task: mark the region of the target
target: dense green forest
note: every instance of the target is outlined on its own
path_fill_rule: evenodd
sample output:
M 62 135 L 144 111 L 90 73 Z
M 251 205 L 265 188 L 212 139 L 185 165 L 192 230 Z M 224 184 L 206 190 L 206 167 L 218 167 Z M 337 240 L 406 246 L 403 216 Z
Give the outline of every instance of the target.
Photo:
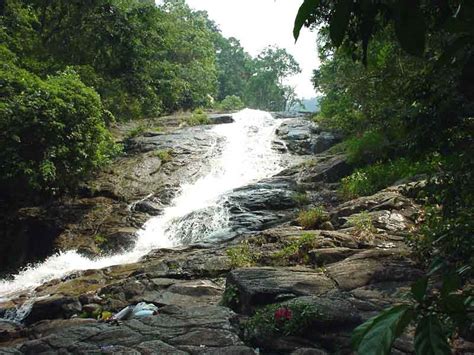
M 417 354 L 449 354 L 452 339 L 472 331 L 473 292 L 471 287 L 473 260 L 474 166 L 474 2 L 470 0 L 431 1 L 425 0 L 370 1 L 364 0 L 304 0 L 296 18 L 294 34 L 297 39 L 304 25 L 318 32 L 321 65 L 313 74 L 314 87 L 322 94 L 319 113 L 313 118 L 322 129 L 339 133 L 345 140 L 333 150 L 344 153 L 355 170 L 341 181 L 340 195 L 347 199 L 370 195 L 397 182 L 414 182 L 406 192 L 420 203 L 419 220 L 421 227 L 405 237 L 419 263 L 425 267 L 426 275 L 413 285 L 404 303 L 395 305 L 357 328 L 353 335 L 354 348 L 361 354 L 388 354 L 394 341 L 410 324 L 415 331 L 415 346 Z M 213 108 L 228 110 L 249 107 L 277 111 L 293 106 L 297 99 L 293 88 L 284 84 L 284 79 L 301 71 L 298 64 L 285 49 L 270 46 L 254 58 L 247 53 L 236 38 L 225 38 L 205 12 L 191 10 L 183 0 L 168 0 L 158 7 L 152 0 L 6 0 L 0 6 L 0 199 L 37 201 L 74 190 L 82 180 L 120 154 L 121 146 L 113 141 L 109 128 L 113 122 L 160 116 L 177 111 Z
M 422 265 L 426 267 L 427 275 L 414 284 L 405 304 L 395 305 L 356 329 L 353 335 L 354 348 L 361 354 L 388 354 L 395 339 L 412 323 L 415 327 L 415 350 L 417 354 L 451 354 L 449 340 L 472 331 L 469 314 L 473 306 L 472 289 L 469 285 L 472 275 L 474 248 L 473 240 L 474 190 L 473 182 L 474 152 L 472 141 L 474 109 L 474 3 L 470 1 L 398 1 L 378 2 L 345 0 L 331 1 L 305 0 L 301 7 L 295 22 L 294 34 L 297 39 L 303 24 L 319 30 L 319 48 L 322 65 L 314 72 L 313 83 L 323 95 L 320 112 L 314 119 L 322 126 L 342 133 L 347 138 L 340 148 L 346 152 L 350 161 L 357 167 L 356 172 L 342 180 L 341 193 L 348 198 L 369 195 L 398 181 L 422 181 L 409 191 L 425 207 L 420 213 L 421 229 L 406 238 Z
M 74 188 L 81 179 L 105 164 L 121 150 L 113 143 L 106 127 L 112 122 L 152 117 L 181 110 L 215 107 L 230 110 L 246 106 L 269 110 L 283 110 L 296 100 L 293 88 L 281 84 L 283 79 L 300 71 L 298 64 L 284 49 L 269 47 L 254 59 L 246 53 L 237 39 L 223 37 L 216 25 L 204 12 L 191 10 L 183 0 L 168 0 L 158 7 L 152 0 L 90 0 L 86 1 L 52 0 L 6 0 L 0 11 L 0 116 L 0 194 L 7 195 L 13 192 L 16 198 L 20 191 L 27 196 L 57 194 Z

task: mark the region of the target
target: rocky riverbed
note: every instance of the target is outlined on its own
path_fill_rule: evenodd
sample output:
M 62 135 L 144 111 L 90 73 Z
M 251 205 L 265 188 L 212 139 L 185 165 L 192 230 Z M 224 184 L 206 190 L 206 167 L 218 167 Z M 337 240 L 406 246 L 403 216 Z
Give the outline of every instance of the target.
M 307 120 L 297 117 L 285 120 L 276 133 L 274 149 L 300 163 L 289 167 L 274 176 L 234 190 L 227 198 L 231 222 L 227 235 L 205 242 L 190 239 L 188 246 L 155 250 L 135 263 L 78 272 L 36 287 L 34 300 L 24 293 L 0 305 L 0 353 L 53 354 L 129 353 L 134 354 L 311 354 L 350 353 L 350 333 L 356 326 L 388 305 L 398 301 L 422 272 L 411 259 L 403 238 L 416 227 L 420 207 L 408 196 L 415 183 L 389 187 L 375 195 L 342 202 L 337 191 L 338 180 L 352 171 L 344 156 L 325 151 L 339 139 L 321 131 Z M 80 248 L 87 254 L 114 252 L 129 245 L 137 228 L 167 205 L 182 182 L 191 180 L 205 169 L 200 163 L 219 149 L 218 139 L 206 126 L 164 133 L 147 132 L 126 142 L 128 155 L 84 187 L 83 196 L 58 207 L 64 214 L 54 214 L 56 210 L 38 211 L 36 219 L 42 223 L 54 223 L 56 234 L 51 242 L 58 248 Z M 258 323 L 253 315 L 274 302 L 283 307 L 306 307 L 313 316 L 296 332 L 289 334 L 268 332 L 264 322 Z M 138 302 L 152 303 L 159 307 L 158 314 L 147 318 L 108 323 L 99 319 Z M 316 227 L 304 230 L 294 221 L 298 210 L 322 204 L 327 211 L 327 220 Z M 412 340 L 408 334 L 396 342 L 394 354 L 413 353 Z M 155 151 L 171 151 L 172 160 L 164 162 Z M 23 319 L 20 323 L 12 321 L 15 317 Z M 105 241 L 96 239 L 99 234 L 104 236 Z

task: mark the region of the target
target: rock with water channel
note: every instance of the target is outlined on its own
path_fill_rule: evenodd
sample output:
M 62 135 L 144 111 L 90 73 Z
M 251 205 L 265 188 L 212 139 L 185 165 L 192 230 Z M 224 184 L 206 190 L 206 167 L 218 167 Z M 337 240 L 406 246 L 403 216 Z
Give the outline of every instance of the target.
M 0 353 L 91 353 L 252 354 L 259 348 L 260 353 L 316 354 L 350 353 L 350 334 L 354 327 L 389 305 L 400 301 L 400 297 L 421 274 L 403 242 L 403 236 L 416 227 L 418 206 L 403 193 L 403 187 L 391 187 L 374 195 L 342 202 L 337 193 L 337 182 L 352 170 L 344 155 L 317 155 L 304 164 L 295 164 L 283 170 L 285 153 L 271 149 L 276 124 L 271 120 L 240 126 L 238 139 L 226 128 L 239 123 L 237 118 L 233 124 L 191 128 L 173 132 L 149 132 L 127 140 L 128 155 L 85 186 L 80 197 L 57 205 L 56 213 L 61 224 L 56 244 L 92 255 L 118 250 L 129 245 L 145 222 L 154 225 L 140 244 L 147 252 L 138 250 L 98 260 L 84 259 L 72 252 L 65 256 L 84 262 L 75 271 L 18 293 L 0 302 L 0 316 L 10 319 L 0 323 Z M 294 333 L 251 337 L 250 320 L 257 311 L 273 305 L 289 308 L 303 307 L 317 316 L 300 324 Z M 281 120 L 281 139 L 289 136 L 308 153 L 308 143 L 322 132 L 298 119 Z M 295 220 L 298 210 L 323 205 L 331 219 L 330 224 L 305 231 Z M 126 307 L 144 302 L 158 306 L 158 314 L 142 319 L 108 322 L 102 320 Z M 249 150 L 262 140 L 260 128 L 265 131 L 265 150 L 256 152 L 254 166 L 268 168 L 261 175 L 249 170 L 247 175 L 232 169 Z M 164 232 L 169 232 L 180 247 L 155 248 Z M 57 258 L 41 275 L 47 279 L 50 272 L 58 270 L 66 259 Z M 395 344 L 397 353 L 410 353 L 410 337 Z M 226 175 L 220 175 L 224 168 L 244 180 L 240 185 Z M 371 227 L 364 232 L 355 220 L 363 220 Z M 166 229 L 159 229 L 164 214 L 170 223 Z M 173 200 L 181 192 L 187 199 Z M 171 203 L 180 208 L 166 210 Z M 211 160 L 217 165 L 200 164 Z M 218 160 L 221 154 L 231 160 Z M 201 181 L 202 185 L 186 184 Z

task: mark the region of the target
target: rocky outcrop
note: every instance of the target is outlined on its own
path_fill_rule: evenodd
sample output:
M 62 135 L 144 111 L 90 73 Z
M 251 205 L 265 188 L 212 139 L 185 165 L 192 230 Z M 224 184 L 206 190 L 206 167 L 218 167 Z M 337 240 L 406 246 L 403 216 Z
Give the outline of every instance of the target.
M 303 155 L 317 154 L 325 151 L 337 143 L 341 141 L 341 138 L 330 132 L 323 132 L 315 123 L 310 120 L 301 118 L 284 122 L 277 130 L 276 134 L 285 144 L 284 146 L 292 153 Z
M 263 305 L 277 302 L 285 299 L 303 295 L 320 295 L 326 293 L 335 287 L 334 282 L 321 272 L 305 268 L 281 268 L 256 267 L 234 270 L 228 274 L 226 287 L 234 289 L 238 296 L 238 309 L 240 313 L 250 314 Z
M 235 314 L 227 308 L 216 306 L 205 306 L 182 308 L 167 306 L 160 309 L 159 315 L 141 320 L 134 320 L 118 324 L 111 324 L 94 322 L 63 327 L 50 334 L 26 342 L 17 348 L 17 353 L 39 354 L 59 352 L 80 353 L 133 353 L 150 354 L 154 353 L 167 354 L 201 354 L 224 353 L 228 351 L 236 351 L 240 354 L 254 354 L 253 350 L 245 346 L 236 334 L 236 330 L 231 322 Z M 32 329 L 33 335 L 36 329 Z
M 37 298 L 22 324 L 0 324 L 2 351 L 11 353 L 86 352 L 122 352 L 204 354 L 225 353 L 252 354 L 254 346 L 265 352 L 320 354 L 339 352 L 345 353 L 350 351 L 350 335 L 353 328 L 388 305 L 397 302 L 421 272 L 411 260 L 402 239 L 396 237 L 410 230 L 416 222 L 416 203 L 400 194 L 401 188 L 393 187 L 371 196 L 335 205 L 329 212 L 337 230 L 304 230 L 289 223 L 248 235 L 242 235 L 218 245 L 199 245 L 177 249 L 155 251 L 138 263 L 82 272 L 64 279 L 50 282 L 36 289 Z M 304 307 L 318 316 L 305 321 L 303 328 L 296 334 L 267 336 L 254 327 L 252 337 L 246 333 L 247 319 L 263 307 L 276 303 L 283 307 Z M 118 311 L 128 305 L 140 302 L 153 303 L 159 307 L 158 315 L 143 319 L 133 319 L 114 324 L 105 323 L 92 319 L 74 318 L 74 314 L 85 316 Z M 377 224 L 371 243 L 361 240 L 357 230 L 346 223 L 366 209 Z M 26 300 L 21 298 L 0 306 L 1 312 L 10 314 Z M 403 215 L 407 223 L 394 224 L 392 220 L 378 217 L 395 214 Z M 406 353 L 410 338 L 396 344 L 399 353 Z M 247 209 L 258 210 L 260 204 L 249 198 Z M 244 268 L 238 265 L 242 256 L 252 264 Z M 321 171 L 309 170 L 317 175 Z
M 24 208 L 17 211 L 8 210 L 10 214 L 3 214 L 1 222 L 3 227 L 0 236 L 0 266 L 2 270 L 14 269 L 29 263 L 44 259 L 56 250 L 77 250 L 86 256 L 94 256 L 120 252 L 130 247 L 135 240 L 135 233 L 151 216 L 160 214 L 164 206 L 168 205 L 182 183 L 192 181 L 204 173 L 207 167 L 202 162 L 208 161 L 217 151 L 219 145 L 217 137 L 211 133 L 208 127 L 191 127 L 178 130 L 170 130 L 166 133 L 149 131 L 125 141 L 125 155 L 81 187 L 78 196 L 55 201 L 47 205 L 33 208 Z M 167 152 L 169 156 L 167 160 L 162 160 L 161 152 Z
M 35 300 L 24 295 L 0 305 L 0 316 L 11 320 L 0 322 L 0 353 L 20 354 L 77 353 L 249 354 L 260 353 L 307 354 L 351 353 L 350 334 L 356 326 L 389 305 L 400 301 L 403 294 L 421 274 L 404 243 L 404 236 L 416 228 L 419 206 L 403 193 L 404 187 L 393 186 L 373 195 L 343 202 L 336 193 L 338 180 L 352 171 L 343 155 L 326 154 L 313 157 L 309 162 L 288 168 L 275 176 L 235 190 L 226 197 L 226 205 L 231 211 L 228 230 L 215 237 L 220 243 L 204 243 L 198 239 L 189 238 L 187 247 L 156 250 L 136 263 L 80 272 L 46 283 L 35 290 Z M 69 202 L 60 219 L 66 221 L 59 232 L 62 245 L 80 245 L 91 254 L 122 247 L 146 218 L 159 214 L 172 197 L 181 179 L 193 179 L 199 167 L 190 162 L 196 155 L 213 156 L 212 146 L 207 143 L 213 137 L 206 128 L 198 127 L 171 134 L 146 134 L 129 141 L 128 150 L 138 153 L 120 162 L 128 172 L 118 170 L 118 165 L 84 188 L 83 198 Z M 268 330 L 261 318 L 254 318 L 272 307 L 305 310 L 305 316 L 289 331 L 277 330 L 274 313 L 266 317 L 273 325 Z M 323 204 L 330 220 L 314 229 L 304 231 L 293 218 L 300 208 Z M 141 301 L 158 306 L 158 314 L 146 318 L 107 322 L 100 319 Z M 412 353 L 412 339 L 407 336 L 395 343 L 394 354 Z M 154 151 L 171 150 L 172 161 L 162 161 Z M 105 240 L 97 238 L 101 248 L 86 241 L 102 233 Z M 211 211 L 205 210 L 192 212 L 204 219 Z M 303 129 L 295 123 L 293 132 Z M 357 221 L 364 220 L 363 227 Z

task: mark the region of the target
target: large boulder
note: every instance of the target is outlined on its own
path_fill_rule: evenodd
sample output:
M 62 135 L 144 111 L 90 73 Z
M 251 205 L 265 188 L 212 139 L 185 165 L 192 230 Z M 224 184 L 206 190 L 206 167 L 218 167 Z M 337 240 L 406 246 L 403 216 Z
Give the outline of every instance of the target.
M 23 320 L 28 325 L 32 324 L 38 321 L 48 319 L 69 318 L 75 314 L 79 314 L 82 310 L 82 306 L 78 299 L 73 297 L 65 297 L 60 295 L 57 295 L 41 299 L 33 303 L 30 311 Z
M 298 183 L 305 183 L 324 182 L 331 183 L 338 182 L 342 178 L 350 174 L 353 169 L 350 164 L 348 164 L 346 155 L 341 154 L 340 155 L 328 156 L 324 156 L 314 162 L 313 164 L 304 166 L 302 170 L 298 174 Z
M 284 268 L 262 267 L 236 269 L 229 273 L 226 282 L 226 289 L 234 289 L 238 298 L 237 307 L 241 313 L 250 313 L 260 306 L 272 303 L 282 299 L 305 295 L 322 295 L 335 287 L 334 282 L 321 272 L 305 268 Z
M 416 268 L 414 264 L 410 259 L 402 257 L 405 251 L 398 249 L 374 249 L 361 252 L 345 259 L 345 260 L 332 264 L 327 267 L 327 272 L 330 277 L 337 282 L 338 287 L 343 290 L 350 290 L 376 283 L 392 281 L 411 283 L 423 275 L 422 271 Z

